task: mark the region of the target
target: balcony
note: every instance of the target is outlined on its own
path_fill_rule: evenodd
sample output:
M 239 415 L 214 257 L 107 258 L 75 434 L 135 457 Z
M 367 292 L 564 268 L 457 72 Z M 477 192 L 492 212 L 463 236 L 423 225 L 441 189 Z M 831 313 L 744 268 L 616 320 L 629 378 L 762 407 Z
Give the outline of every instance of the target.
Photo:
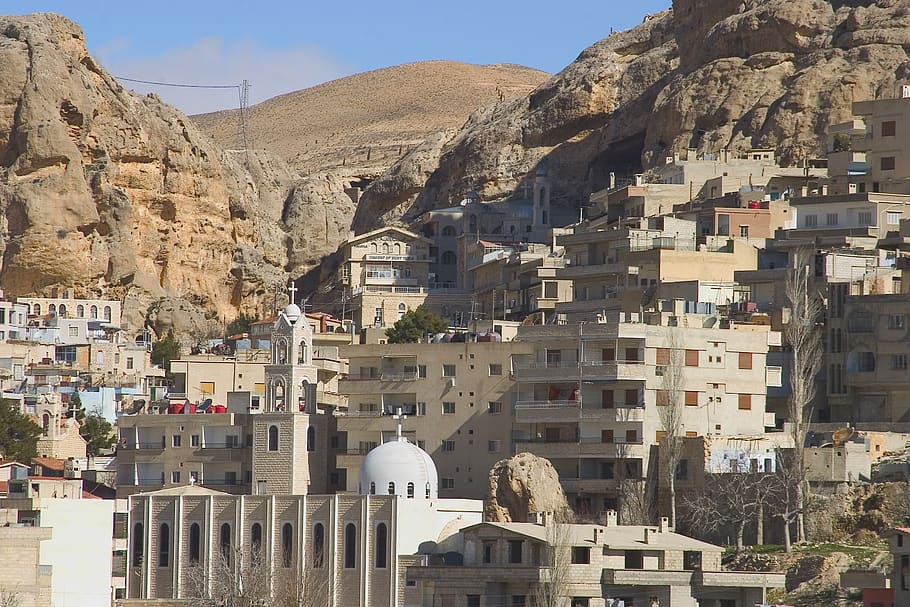
M 246 447 L 238 441 L 204 441 L 200 448 L 204 450 L 223 449 L 243 449 Z
M 647 377 L 647 368 L 643 361 L 633 361 L 572 361 L 519 363 L 515 365 L 515 376 L 520 381 L 538 382 L 583 381 L 645 381 Z
M 363 260 L 368 261 L 390 262 L 413 261 L 429 261 L 428 256 L 424 255 L 376 254 L 367 254 L 363 256 Z
M 516 378 L 520 381 L 547 382 L 570 382 L 579 379 L 580 375 L 579 364 L 575 361 L 561 361 L 559 362 L 541 362 L 519 363 L 514 366 L 514 373 Z
M 578 412 L 581 405 L 581 401 L 556 400 L 552 401 L 516 401 L 515 408 L 516 423 L 561 422 L 572 422 L 578 419 Z
M 661 570 L 604 569 L 602 573 L 601 583 L 605 585 L 620 586 L 690 586 L 695 571 Z
M 580 419 L 587 421 L 618 422 L 643 422 L 645 415 L 644 408 L 637 403 L 633 404 L 618 404 L 611 407 L 604 408 L 584 407 L 580 408 Z
M 642 442 L 618 442 L 606 443 L 599 440 L 593 440 L 548 442 L 543 439 L 516 441 L 516 452 L 526 451 L 550 459 L 581 458 L 588 457 L 611 458 L 623 457 L 640 458 L 644 457 L 644 447 Z
M 628 271 L 628 265 L 623 263 L 607 263 L 605 264 L 577 265 L 567 266 L 556 271 L 556 277 L 559 279 L 570 279 L 589 278 L 610 275 L 627 275 Z
M 339 452 L 336 456 L 336 460 L 335 464 L 337 468 L 357 468 L 362 465 L 363 459 L 370 449 L 355 449 L 357 448 Z
M 629 361 L 582 361 L 580 366 L 582 380 L 601 381 L 646 381 L 646 367 L 643 361 Z
M 587 478 L 560 478 L 560 482 L 565 492 L 570 493 L 608 493 L 617 490 L 617 481 L 613 479 Z

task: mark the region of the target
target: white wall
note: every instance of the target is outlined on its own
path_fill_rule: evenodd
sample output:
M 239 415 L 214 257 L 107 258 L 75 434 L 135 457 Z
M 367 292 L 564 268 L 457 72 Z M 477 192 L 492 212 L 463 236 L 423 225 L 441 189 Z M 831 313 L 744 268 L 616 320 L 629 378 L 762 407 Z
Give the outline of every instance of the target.
M 52 527 L 52 539 L 41 542 L 39 564 L 52 566 L 52 607 L 109 607 L 111 603 L 112 545 L 114 501 L 95 499 L 41 499 L 40 527 Z

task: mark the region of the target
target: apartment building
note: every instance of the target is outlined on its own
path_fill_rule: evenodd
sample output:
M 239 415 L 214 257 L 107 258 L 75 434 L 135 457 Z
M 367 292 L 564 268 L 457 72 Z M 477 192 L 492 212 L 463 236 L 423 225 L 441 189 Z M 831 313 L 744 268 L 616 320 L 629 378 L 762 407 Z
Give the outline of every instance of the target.
M 336 411 L 340 445 L 344 451 L 338 455 L 337 468 L 346 470 L 347 490 L 354 491 L 363 459 L 370 450 L 394 437 L 395 413 L 407 414 L 408 437 L 432 455 L 440 473 L 440 496 L 483 498 L 487 484 L 487 474 L 495 462 L 512 455 L 512 418 L 515 394 L 510 362 L 517 355 L 529 356 L 535 349 L 530 343 L 508 342 L 427 343 L 386 345 L 359 345 L 342 348 L 342 356 L 348 358 L 350 373 L 339 382 L 339 390 L 347 399 L 348 409 Z
M 659 410 L 668 397 L 665 375 L 670 364 L 680 365 L 683 404 L 682 428 L 686 436 L 761 434 L 776 421 L 766 411 L 766 388 L 781 384 L 780 368 L 765 364 L 769 347 L 780 345 L 780 334 L 763 325 L 720 323 L 713 316 L 683 313 L 680 301 L 675 314 L 664 312 L 648 314 L 640 321 L 637 315 L 619 315 L 610 322 L 557 326 L 521 326 L 517 340 L 533 347 L 533 354 L 513 356 L 516 397 L 513 435 L 517 452 L 528 451 L 547 458 L 555 465 L 569 500 L 577 512 L 592 514 L 619 507 L 619 481 L 641 479 L 652 473 L 657 463 L 651 461 L 651 446 L 658 444 L 663 433 Z
M 407 569 L 407 579 L 417 583 L 423 605 L 450 605 L 480 607 L 533 605 L 540 584 L 548 581 L 559 586 L 557 591 L 573 607 L 600 607 L 618 605 L 667 605 L 689 607 L 749 607 L 766 603 L 766 590 L 784 586 L 785 574 L 727 571 L 721 565 L 723 547 L 696 540 L 674 532 L 663 518 L 658 526 L 636 526 L 618 525 L 616 511 L 607 511 L 604 525 L 576 524 L 555 525 L 547 514 L 541 514 L 537 522 L 483 523 L 466 527 L 440 547 L 440 551 L 449 547 L 458 557 L 446 553 L 446 559 L 427 557 Z M 558 581 L 549 577 L 555 569 L 564 572 Z
M 18 297 L 16 303 L 27 306 L 29 315 L 33 316 L 52 315 L 64 318 L 81 318 L 108 322 L 118 326 L 121 324 L 122 312 L 121 302 L 116 300 L 96 299 L 76 299 L 71 292 L 62 297 Z

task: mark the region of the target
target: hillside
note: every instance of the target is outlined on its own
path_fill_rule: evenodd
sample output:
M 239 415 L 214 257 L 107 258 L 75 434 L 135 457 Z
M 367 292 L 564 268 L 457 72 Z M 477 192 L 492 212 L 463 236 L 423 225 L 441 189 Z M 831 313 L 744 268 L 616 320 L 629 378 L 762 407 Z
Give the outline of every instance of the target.
M 348 175 L 377 175 L 389 167 L 407 151 L 435 132 L 462 126 L 470 114 L 480 106 L 498 102 L 500 92 L 505 100 L 524 96 L 548 78 L 546 73 L 515 65 L 496 65 L 480 66 L 447 61 L 427 61 L 396 66 L 355 75 L 270 99 L 251 107 L 249 124 L 254 144 L 279 155 L 303 175 L 335 170 Z M 224 147 L 236 147 L 238 138 L 238 110 L 192 116 L 192 120 Z

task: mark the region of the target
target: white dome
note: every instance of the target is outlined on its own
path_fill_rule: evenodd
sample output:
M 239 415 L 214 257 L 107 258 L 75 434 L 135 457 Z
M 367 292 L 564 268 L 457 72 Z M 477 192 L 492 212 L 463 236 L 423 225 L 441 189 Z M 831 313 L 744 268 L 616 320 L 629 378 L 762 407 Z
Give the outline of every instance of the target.
M 403 497 L 409 497 L 409 484 L 413 483 L 413 498 L 418 499 L 427 499 L 427 487 L 429 487 L 429 499 L 438 498 L 438 477 L 436 467 L 431 457 L 426 452 L 402 437 L 397 439 L 380 445 L 369 452 L 364 459 L 359 476 L 359 489 L 361 494 L 394 494 Z
M 292 324 L 296 322 L 300 317 L 302 313 L 300 308 L 296 304 L 292 303 L 285 308 L 284 313 L 285 315 Z

